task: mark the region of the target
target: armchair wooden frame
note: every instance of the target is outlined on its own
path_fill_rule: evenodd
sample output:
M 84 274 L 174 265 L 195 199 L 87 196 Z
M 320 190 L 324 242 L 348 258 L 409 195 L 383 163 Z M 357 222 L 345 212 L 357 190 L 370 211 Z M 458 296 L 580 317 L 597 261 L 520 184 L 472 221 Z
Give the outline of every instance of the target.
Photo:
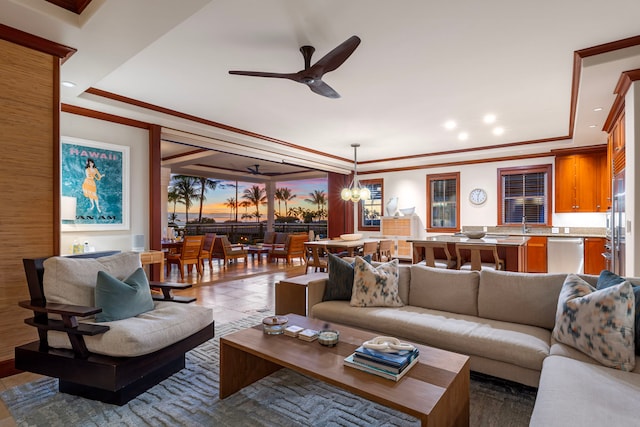
M 200 235 L 194 236 L 185 236 L 180 253 L 178 254 L 167 254 L 166 263 L 167 272 L 165 276 L 170 277 L 171 268 L 172 264 L 178 264 L 179 268 L 180 278 L 184 281 L 184 267 L 186 266 L 191 269 L 194 265 L 199 276 L 202 276 L 203 272 L 201 262 L 201 254 L 204 241 L 204 236 Z
M 185 367 L 185 353 L 214 337 L 214 323 L 181 340 L 152 353 L 134 357 L 114 357 L 91 353 L 87 348 L 83 337 L 107 332 L 110 328 L 105 325 L 95 325 L 79 323 L 78 318 L 100 313 L 101 308 L 47 303 L 43 290 L 44 258 L 23 259 L 31 300 L 18 302 L 20 306 L 33 311 L 34 316 L 25 320 L 26 324 L 37 328 L 39 340 L 15 348 L 15 369 L 37 373 L 59 379 L 59 391 L 113 404 L 122 405 L 171 375 Z M 49 348 L 47 334 L 50 329 L 67 333 L 72 346 L 72 350 L 53 348 Z M 117 251 L 79 255 L 75 257 L 98 257 L 115 254 Z M 171 284 L 153 282 L 152 287 L 170 290 Z M 62 320 L 49 319 L 49 314 L 59 314 Z M 164 295 L 171 295 L 168 290 Z M 177 287 L 184 288 L 185 284 Z

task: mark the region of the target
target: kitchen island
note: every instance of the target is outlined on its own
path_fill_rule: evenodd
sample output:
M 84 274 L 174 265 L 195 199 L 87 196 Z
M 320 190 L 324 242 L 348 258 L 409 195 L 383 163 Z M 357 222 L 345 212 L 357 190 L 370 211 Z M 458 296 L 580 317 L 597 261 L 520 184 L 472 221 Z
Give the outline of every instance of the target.
M 412 244 L 413 250 L 413 262 L 416 263 L 424 258 L 424 246 L 420 243 L 431 241 L 447 242 L 450 253 L 455 254 L 455 243 L 476 244 L 483 244 L 496 245 L 499 257 L 505 262 L 505 270 L 509 271 L 526 272 L 526 258 L 527 243 L 531 237 L 527 236 L 488 235 L 481 239 L 468 239 L 470 238 L 451 235 L 438 235 L 419 240 L 407 240 Z

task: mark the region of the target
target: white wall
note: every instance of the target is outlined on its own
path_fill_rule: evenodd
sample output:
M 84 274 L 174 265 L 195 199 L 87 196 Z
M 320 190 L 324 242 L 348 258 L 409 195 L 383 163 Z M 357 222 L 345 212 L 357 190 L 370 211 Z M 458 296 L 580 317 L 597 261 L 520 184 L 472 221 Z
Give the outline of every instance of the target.
M 145 235 L 145 249 L 149 249 L 149 148 L 149 138 L 147 130 L 118 124 L 67 113 L 62 113 L 60 123 L 62 136 L 66 136 L 130 147 L 130 190 L 129 194 L 130 220 L 130 229 L 118 231 L 95 231 L 61 232 L 61 254 L 70 254 L 74 239 L 81 243 L 86 241 L 98 251 L 105 250 L 115 250 L 128 251 L 132 249 L 132 235 Z
M 420 228 L 423 234 L 420 238 L 426 236 L 426 175 L 453 172 L 460 172 L 460 221 L 462 226 L 496 226 L 498 218 L 497 187 L 497 169 L 511 167 L 554 164 L 554 156 L 528 160 L 520 160 L 486 163 L 470 165 L 435 168 L 378 174 L 361 174 L 361 179 L 365 180 L 380 178 L 384 180 L 384 206 L 391 197 L 398 196 L 398 208 L 407 208 L 415 206 L 420 222 Z M 605 213 L 572 213 L 558 214 L 552 213 L 552 226 L 563 227 L 605 227 Z M 473 205 L 467 197 L 473 188 L 482 188 L 486 190 L 488 195 L 486 202 L 479 206 Z M 555 175 L 552 183 L 555 188 Z M 357 229 L 357 217 L 354 228 Z M 363 234 L 379 234 L 377 233 L 367 233 Z

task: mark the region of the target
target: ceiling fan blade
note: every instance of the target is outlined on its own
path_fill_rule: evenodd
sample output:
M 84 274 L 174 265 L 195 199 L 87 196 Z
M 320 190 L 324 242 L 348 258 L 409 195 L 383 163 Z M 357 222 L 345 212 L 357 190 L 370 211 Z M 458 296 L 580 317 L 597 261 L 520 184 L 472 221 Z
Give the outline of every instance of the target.
M 360 38 L 354 35 L 328 53 L 313 65 L 310 69 L 314 72 L 320 72 L 320 76 L 323 74 L 334 70 L 344 63 L 355 50 L 361 42 Z
M 321 80 L 315 80 L 310 83 L 306 83 L 313 92 L 320 95 L 330 98 L 340 98 L 340 95 L 332 88 Z
M 297 73 L 277 73 L 267 72 L 245 71 L 238 71 L 234 70 L 229 72 L 229 74 L 236 75 L 253 76 L 258 77 L 281 78 L 293 80 L 297 81 L 298 75 Z

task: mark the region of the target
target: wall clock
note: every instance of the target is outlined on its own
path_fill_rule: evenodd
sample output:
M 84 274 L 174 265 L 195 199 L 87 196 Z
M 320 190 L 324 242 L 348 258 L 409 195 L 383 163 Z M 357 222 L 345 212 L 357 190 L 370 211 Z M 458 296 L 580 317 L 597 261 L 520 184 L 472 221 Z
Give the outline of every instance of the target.
M 485 190 L 480 188 L 476 188 L 470 191 L 469 198 L 470 202 L 476 205 L 479 205 L 484 203 L 487 199 L 487 194 Z

